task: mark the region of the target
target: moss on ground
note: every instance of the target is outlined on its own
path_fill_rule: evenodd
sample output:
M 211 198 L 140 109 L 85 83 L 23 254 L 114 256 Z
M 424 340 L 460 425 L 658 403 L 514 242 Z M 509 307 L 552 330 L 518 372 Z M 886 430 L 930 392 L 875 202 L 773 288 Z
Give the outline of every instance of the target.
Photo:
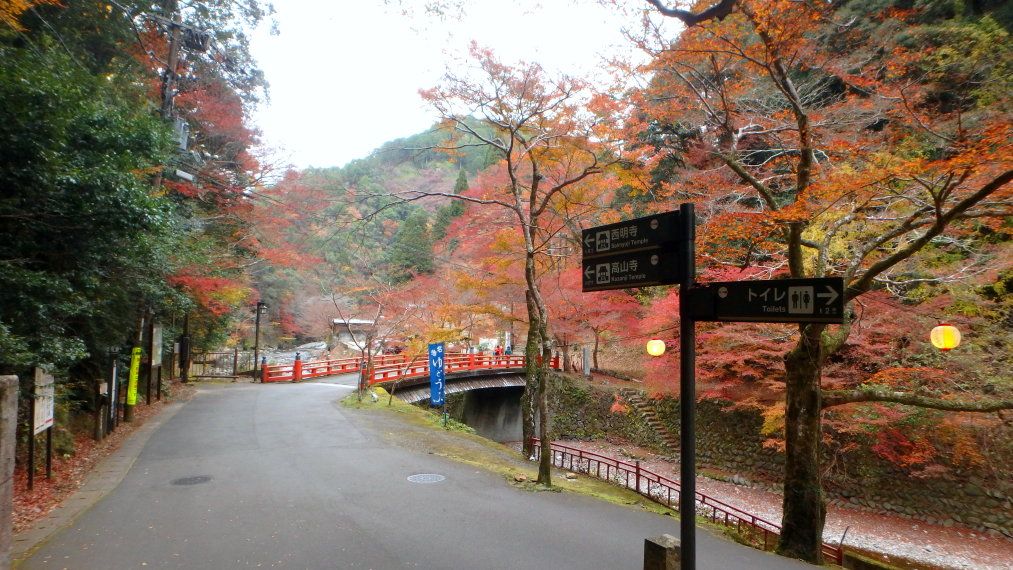
M 350 394 L 340 402 L 343 407 L 365 412 L 392 414 L 403 422 L 406 429 L 384 434 L 386 440 L 403 447 L 420 450 L 501 475 L 511 484 L 518 488 L 534 492 L 570 492 L 604 500 L 612 503 L 636 507 L 663 515 L 675 516 L 675 511 L 653 502 L 633 492 L 597 479 L 579 475 L 574 479 L 567 479 L 563 470 L 553 469 L 553 486 L 549 488 L 535 482 L 537 475 L 537 464 L 522 459 L 517 449 L 477 436 L 470 427 L 450 419 L 447 428 L 443 428 L 443 420 L 440 414 L 394 399 L 391 402 L 383 388 L 376 388 L 376 401 L 367 392 L 360 402 L 357 393 Z

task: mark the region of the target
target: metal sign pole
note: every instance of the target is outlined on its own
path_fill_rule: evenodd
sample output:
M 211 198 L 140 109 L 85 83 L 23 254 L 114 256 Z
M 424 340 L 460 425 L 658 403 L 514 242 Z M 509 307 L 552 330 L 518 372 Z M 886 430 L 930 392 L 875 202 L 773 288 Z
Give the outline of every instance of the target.
M 693 286 L 695 278 L 695 213 L 693 203 L 682 203 L 680 207 L 680 225 L 678 229 L 678 263 L 682 266 L 680 288 L 680 487 L 680 515 L 681 570 L 695 570 L 695 343 L 695 321 L 690 312 L 689 291 Z
M 148 348 L 146 357 L 145 368 L 146 383 L 145 384 L 145 402 L 149 407 L 152 403 L 152 392 L 155 361 L 154 355 L 155 333 L 155 323 L 153 314 L 148 324 Z
M 53 433 L 54 427 L 50 426 L 47 430 L 46 443 L 46 478 L 51 480 L 52 476 L 53 441 Z
M 35 416 L 36 404 L 35 400 L 36 392 L 34 382 L 30 396 L 30 425 L 28 445 L 28 453 L 29 457 L 28 464 L 28 490 L 33 490 L 34 486 L 35 462 Z

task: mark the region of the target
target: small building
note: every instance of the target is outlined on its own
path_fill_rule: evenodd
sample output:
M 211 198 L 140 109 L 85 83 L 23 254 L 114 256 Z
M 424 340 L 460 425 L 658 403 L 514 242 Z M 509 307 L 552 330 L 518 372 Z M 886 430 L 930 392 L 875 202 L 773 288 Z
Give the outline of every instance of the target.
M 336 318 L 332 320 L 331 331 L 334 345 L 341 345 L 354 350 L 359 350 L 360 346 L 364 345 L 370 332 L 374 331 L 375 325 L 375 321 L 364 319 L 344 319 Z

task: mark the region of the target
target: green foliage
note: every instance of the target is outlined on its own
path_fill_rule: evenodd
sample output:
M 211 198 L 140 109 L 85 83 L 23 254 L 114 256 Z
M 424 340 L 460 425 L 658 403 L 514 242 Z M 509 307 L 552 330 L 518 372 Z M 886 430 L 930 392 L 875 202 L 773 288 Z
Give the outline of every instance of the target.
M 169 140 L 162 124 L 132 102 L 129 87 L 85 73 L 71 58 L 60 51 L 17 50 L 0 47 L 0 97 L 5 103 L 0 109 L 0 186 L 5 190 L 0 202 L 0 215 L 5 221 L 0 247 L 0 341 L 12 349 L 0 352 L 0 369 L 13 370 L 31 363 L 48 362 L 62 370 L 99 346 L 122 343 L 139 303 L 172 296 L 164 279 L 166 252 L 176 248 L 169 203 L 150 195 L 148 183 L 139 175 L 164 159 Z
M 403 282 L 409 280 L 412 275 L 432 273 L 434 269 L 433 252 L 433 241 L 428 226 L 428 216 L 423 210 L 417 210 L 401 224 L 385 256 L 389 278 L 394 282 Z
M 437 213 L 432 232 L 434 241 L 443 239 L 446 235 L 448 227 L 453 220 L 463 214 L 465 210 L 465 204 L 460 200 L 451 200 L 450 203 L 440 208 Z M 459 172 L 453 191 L 454 194 L 460 194 L 468 189 L 468 184 L 464 169 Z

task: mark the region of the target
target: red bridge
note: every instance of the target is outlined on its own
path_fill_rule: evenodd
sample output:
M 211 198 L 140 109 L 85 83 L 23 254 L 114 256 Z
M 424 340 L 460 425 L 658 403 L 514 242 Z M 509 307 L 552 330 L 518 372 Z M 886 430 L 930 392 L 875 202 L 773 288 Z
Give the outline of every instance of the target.
M 268 365 L 263 368 L 261 379 L 264 383 L 279 382 L 294 382 L 315 378 L 360 372 L 364 367 L 364 358 L 351 358 L 311 361 L 282 365 Z M 522 371 L 525 367 L 525 357 L 518 355 L 493 355 L 448 353 L 445 358 L 445 372 L 448 383 L 455 377 L 474 377 L 491 373 L 498 374 Z M 406 355 L 377 355 L 372 358 L 371 369 L 365 371 L 368 385 L 399 383 L 415 384 L 419 379 L 428 382 L 429 374 L 428 358 L 424 355 L 411 360 Z M 559 369 L 559 357 L 553 357 L 549 366 Z

